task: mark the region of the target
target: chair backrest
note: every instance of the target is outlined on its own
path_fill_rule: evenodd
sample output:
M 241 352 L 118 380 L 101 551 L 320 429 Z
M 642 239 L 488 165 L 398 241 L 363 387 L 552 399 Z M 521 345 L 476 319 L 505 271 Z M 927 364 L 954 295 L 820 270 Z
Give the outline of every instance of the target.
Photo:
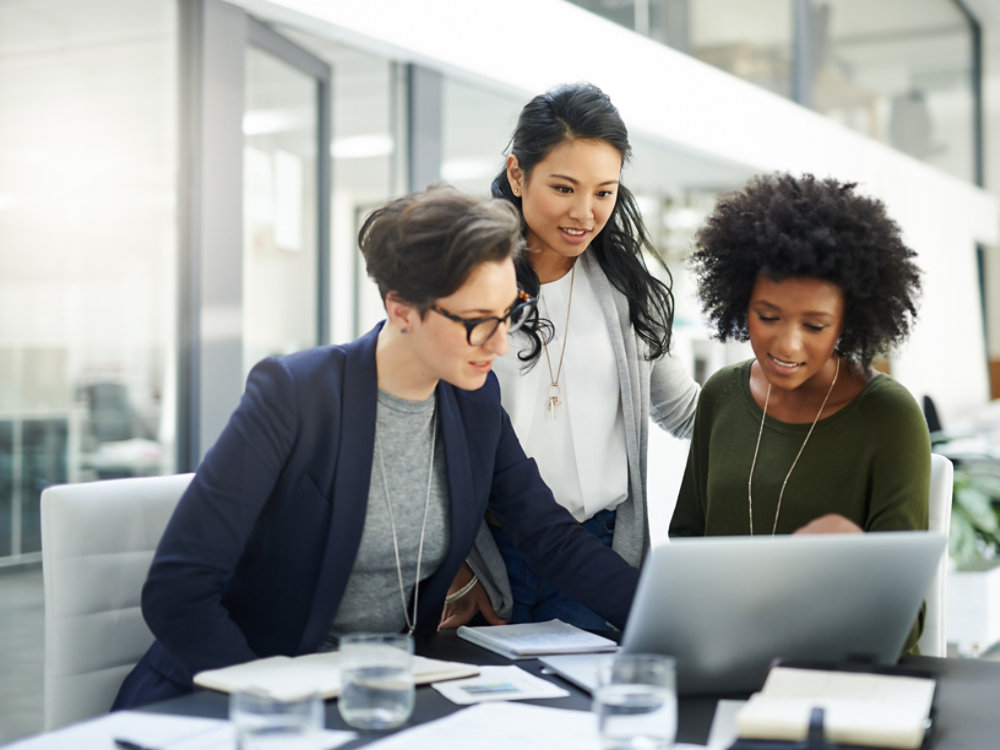
M 943 429 L 936 407 L 935 403 L 930 396 L 924 395 L 922 399 L 922 408 L 930 433 L 940 433 Z
M 169 518 L 193 474 L 121 479 L 46 487 L 41 496 L 42 555 L 45 614 L 44 725 L 46 730 L 107 712 L 124 677 L 154 641 L 140 612 L 140 593 L 156 547 Z
M 926 605 L 926 613 L 923 631 L 918 643 L 922 655 L 946 657 L 946 635 L 945 624 L 946 588 L 948 557 L 946 552 L 939 563 L 939 567 L 925 601 Z M 952 462 L 943 455 L 931 453 L 931 477 L 929 501 L 929 530 L 949 535 L 950 527 L 954 471 Z

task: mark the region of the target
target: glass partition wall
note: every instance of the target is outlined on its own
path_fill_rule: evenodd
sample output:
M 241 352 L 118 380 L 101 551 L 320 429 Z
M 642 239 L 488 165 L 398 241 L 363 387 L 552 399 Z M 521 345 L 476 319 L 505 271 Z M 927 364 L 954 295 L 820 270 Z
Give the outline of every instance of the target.
M 306 52 L 260 24 L 254 32 L 270 50 L 252 44 L 246 48 L 245 65 L 243 180 L 243 253 L 242 274 L 243 296 L 243 369 L 245 374 L 261 358 L 297 351 L 321 342 L 321 261 L 327 251 L 329 216 L 318 195 L 329 190 L 327 133 L 320 145 L 320 134 L 329 118 L 329 66 Z M 292 64 L 298 59 L 307 69 Z
M 974 184 L 981 184 L 981 120 L 980 27 L 959 0 L 729 0 L 573 0 L 576 4 L 750 82 L 812 108 L 868 136 Z
M 966 181 L 981 185 L 979 172 L 978 93 L 978 29 L 954 0 L 882 0 L 876 4 L 862 0 L 828 0 L 816 10 L 817 59 L 814 80 L 813 106 L 822 113 Z
M 329 341 L 348 341 L 381 315 L 381 304 L 355 249 L 357 228 L 368 210 L 405 190 L 405 80 L 400 63 L 305 34 L 266 27 L 219 0 L 111 0 L 91 5 L 66 0 L 0 1 L 0 565 L 39 560 L 39 496 L 49 484 L 188 470 L 214 438 L 197 424 L 207 407 L 226 416 L 239 398 L 240 374 L 262 357 Z M 231 143 L 236 161 L 225 161 L 213 147 L 200 163 L 224 179 L 205 188 L 207 202 L 193 212 L 184 163 L 183 133 L 185 90 L 186 18 L 208 11 L 213 14 L 206 33 L 222 35 L 212 49 L 242 56 L 227 63 L 228 78 L 208 82 L 236 110 L 210 123 L 231 128 L 211 143 Z M 236 336 L 235 361 L 221 372 L 203 354 L 219 334 Z M 238 204 L 235 223 L 225 225 L 210 201 L 233 196 Z M 192 253 L 189 244 L 207 218 L 217 230 Z M 334 177 L 318 168 L 332 160 Z
M 383 316 L 384 310 L 376 286 L 367 278 L 357 244 L 357 233 L 367 212 L 394 196 L 407 191 L 405 112 L 406 86 L 405 65 L 358 49 L 288 28 L 278 27 L 278 31 L 331 66 L 333 95 L 331 106 L 332 133 L 328 151 L 332 158 L 332 176 L 329 203 L 331 219 L 331 254 L 329 275 L 325 280 L 330 290 L 330 342 L 345 342 L 357 337 Z
M 37 559 L 40 548 L 39 495 L 51 483 L 173 471 L 176 315 L 176 196 L 177 44 L 175 0 L 107 0 L 98 4 L 59 0 L 42 0 L 32 3 L 0 2 L 0 409 L 0 564 Z

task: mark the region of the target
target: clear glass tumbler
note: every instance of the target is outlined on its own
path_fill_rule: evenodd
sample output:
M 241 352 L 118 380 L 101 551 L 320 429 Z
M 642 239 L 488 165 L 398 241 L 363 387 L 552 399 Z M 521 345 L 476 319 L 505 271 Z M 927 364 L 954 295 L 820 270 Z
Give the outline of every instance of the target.
M 413 675 L 413 638 L 405 634 L 361 633 L 341 636 L 339 649 L 341 653 L 341 691 L 338 701 L 338 709 L 345 722 L 358 729 L 371 730 L 395 728 L 405 723 L 412 713 L 415 693 Z
M 597 688 L 594 693 L 593 708 L 597 716 L 601 745 L 604 750 L 667 750 L 673 747 L 676 734 L 677 718 L 677 704 L 674 661 L 671 657 L 655 654 L 636 654 L 620 653 L 608 659 L 598 670 Z
M 264 693 L 252 691 L 238 691 L 230 694 L 229 717 L 235 728 L 237 750 L 315 750 L 319 734 L 324 727 L 324 705 L 321 696 L 315 693 L 304 697 L 286 700 Z

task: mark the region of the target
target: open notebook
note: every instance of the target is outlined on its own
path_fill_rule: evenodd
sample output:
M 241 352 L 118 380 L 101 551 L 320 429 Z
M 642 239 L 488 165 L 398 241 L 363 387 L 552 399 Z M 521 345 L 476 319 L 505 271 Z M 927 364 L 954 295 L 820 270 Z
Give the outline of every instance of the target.
M 218 669 L 202 671 L 194 676 L 194 683 L 199 686 L 223 692 L 254 689 L 288 700 L 319 692 L 325 699 L 339 696 L 341 686 L 340 673 L 340 652 L 333 651 L 302 655 L 297 657 L 273 656 Z M 414 656 L 414 683 L 419 684 L 478 675 L 478 666 Z

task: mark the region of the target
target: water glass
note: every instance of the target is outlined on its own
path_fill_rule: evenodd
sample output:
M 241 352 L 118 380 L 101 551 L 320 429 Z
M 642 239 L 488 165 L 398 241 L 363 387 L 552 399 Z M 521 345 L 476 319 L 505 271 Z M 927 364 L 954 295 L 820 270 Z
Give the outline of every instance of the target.
M 405 723 L 412 713 L 415 693 L 413 675 L 413 640 L 410 635 L 400 634 L 361 633 L 341 636 L 339 649 L 341 653 L 341 691 L 338 701 L 338 709 L 345 722 L 355 728 L 367 730 L 396 728 Z
M 598 671 L 597 688 L 594 693 L 593 708 L 597 715 L 601 744 L 603 750 L 666 750 L 673 747 L 677 722 L 677 704 L 674 661 L 671 657 L 654 654 L 622 654 L 616 655 L 601 665 Z
M 284 700 L 265 693 L 253 691 L 236 691 L 230 695 L 229 717 L 235 728 L 237 750 L 315 750 L 321 732 L 325 726 L 323 700 L 318 693 L 295 699 Z

